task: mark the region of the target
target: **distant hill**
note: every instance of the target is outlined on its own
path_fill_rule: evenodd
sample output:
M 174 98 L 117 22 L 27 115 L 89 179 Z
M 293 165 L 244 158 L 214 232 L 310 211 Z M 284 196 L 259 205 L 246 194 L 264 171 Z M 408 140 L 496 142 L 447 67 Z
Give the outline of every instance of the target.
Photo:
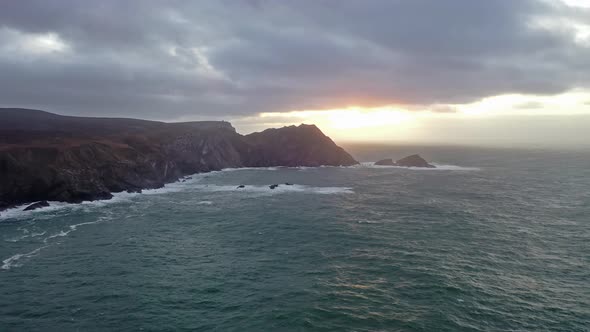
M 221 121 L 170 123 L 134 119 L 75 117 L 58 115 L 38 110 L 11 108 L 0 108 L 0 207 L 42 200 L 52 200 L 70 202 L 111 198 L 111 192 L 136 191 L 147 188 L 157 188 L 186 175 L 232 167 L 350 165 L 357 163 L 351 156 L 313 125 L 300 125 L 268 130 L 243 136 L 237 133 L 230 123 Z

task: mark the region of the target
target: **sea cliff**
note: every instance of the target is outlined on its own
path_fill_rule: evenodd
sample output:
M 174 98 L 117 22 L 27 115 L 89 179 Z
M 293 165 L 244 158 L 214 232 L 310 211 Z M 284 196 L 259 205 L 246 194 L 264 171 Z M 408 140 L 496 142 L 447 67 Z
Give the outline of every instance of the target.
M 170 123 L 132 119 L 69 117 L 36 110 L 10 108 L 0 110 L 0 209 L 13 205 L 45 200 L 53 201 L 74 202 L 111 198 L 113 192 L 130 191 L 161 187 L 166 183 L 173 182 L 186 175 L 228 168 L 282 166 L 314 166 L 327 165 L 336 166 L 357 164 L 356 160 L 313 125 L 301 125 L 268 130 L 248 135 L 240 135 L 228 122 L 218 121 Z

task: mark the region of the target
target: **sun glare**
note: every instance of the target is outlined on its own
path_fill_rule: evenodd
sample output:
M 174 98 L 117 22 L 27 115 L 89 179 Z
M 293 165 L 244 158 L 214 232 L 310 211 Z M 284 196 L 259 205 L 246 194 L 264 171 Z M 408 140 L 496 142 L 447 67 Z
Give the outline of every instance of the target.
M 317 125 L 331 137 L 349 140 L 379 140 L 385 137 L 398 140 L 409 139 L 417 135 L 421 135 L 425 125 L 434 123 L 447 124 L 449 120 L 456 120 L 460 121 L 473 118 L 519 116 L 575 115 L 590 114 L 590 92 L 583 90 L 573 90 L 562 94 L 551 96 L 544 96 L 513 94 L 502 95 L 486 98 L 479 101 L 467 104 L 458 104 L 426 105 L 409 109 L 394 105 L 379 107 L 366 107 L 354 106 L 343 108 L 316 110 L 298 110 L 287 112 L 272 112 L 262 113 L 256 118 L 250 120 L 258 123 L 262 117 L 266 126 L 279 126 L 305 123 Z
M 291 120 L 298 120 L 302 122 L 316 123 L 330 128 L 339 129 L 352 129 L 378 127 L 386 125 L 393 126 L 401 126 L 411 121 L 413 117 L 411 113 L 402 109 L 387 106 L 385 107 L 373 108 L 351 107 L 341 109 L 321 110 L 310 110 L 296 111 L 284 113 L 278 112 L 262 113 L 260 116 L 264 118 L 283 118 Z
M 26 49 L 32 53 L 37 53 L 42 54 L 56 52 L 62 52 L 66 50 L 68 46 L 57 34 L 53 33 L 48 33 L 44 34 L 36 35 L 24 37 L 23 45 Z

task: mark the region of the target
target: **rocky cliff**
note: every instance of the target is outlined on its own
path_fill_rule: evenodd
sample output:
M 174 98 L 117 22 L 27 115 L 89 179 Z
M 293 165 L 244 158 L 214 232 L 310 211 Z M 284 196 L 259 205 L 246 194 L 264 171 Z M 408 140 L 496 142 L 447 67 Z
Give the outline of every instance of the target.
M 237 133 L 230 123 L 220 121 L 176 123 L 169 123 L 131 119 L 88 118 L 63 116 L 35 110 L 18 109 L 0 109 L 0 209 L 11 205 L 43 200 L 52 200 L 70 202 L 111 198 L 111 192 L 130 191 L 160 187 L 185 175 L 231 167 L 350 165 L 357 163 L 351 156 L 313 125 L 301 125 L 269 130 L 244 136 Z
M 357 163 L 345 150 L 335 145 L 330 138 L 326 136 L 314 125 L 302 125 L 298 126 L 291 126 L 278 129 L 268 129 L 259 133 L 255 133 L 244 136 L 249 148 L 248 153 L 244 154 L 244 163 L 248 166 L 309 166 L 334 165 L 352 165 Z

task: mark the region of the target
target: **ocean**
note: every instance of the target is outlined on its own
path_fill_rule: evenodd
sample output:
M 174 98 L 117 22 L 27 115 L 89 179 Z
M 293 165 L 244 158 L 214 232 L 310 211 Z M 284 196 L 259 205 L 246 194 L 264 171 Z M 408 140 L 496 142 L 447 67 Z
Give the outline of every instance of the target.
M 356 147 L 348 148 L 363 164 L 351 167 L 237 169 L 194 175 L 189 179 L 139 194 L 116 194 L 113 200 L 74 205 L 54 203 L 48 208 L 29 212 L 13 209 L 0 213 L 0 331 L 483 331 L 590 331 L 590 153 L 586 151 L 516 150 L 449 147 Z M 398 158 L 417 152 L 437 165 L 438 169 L 412 169 L 373 166 L 371 162 L 384 158 Z M 274 183 L 282 185 L 272 191 L 268 186 Z

